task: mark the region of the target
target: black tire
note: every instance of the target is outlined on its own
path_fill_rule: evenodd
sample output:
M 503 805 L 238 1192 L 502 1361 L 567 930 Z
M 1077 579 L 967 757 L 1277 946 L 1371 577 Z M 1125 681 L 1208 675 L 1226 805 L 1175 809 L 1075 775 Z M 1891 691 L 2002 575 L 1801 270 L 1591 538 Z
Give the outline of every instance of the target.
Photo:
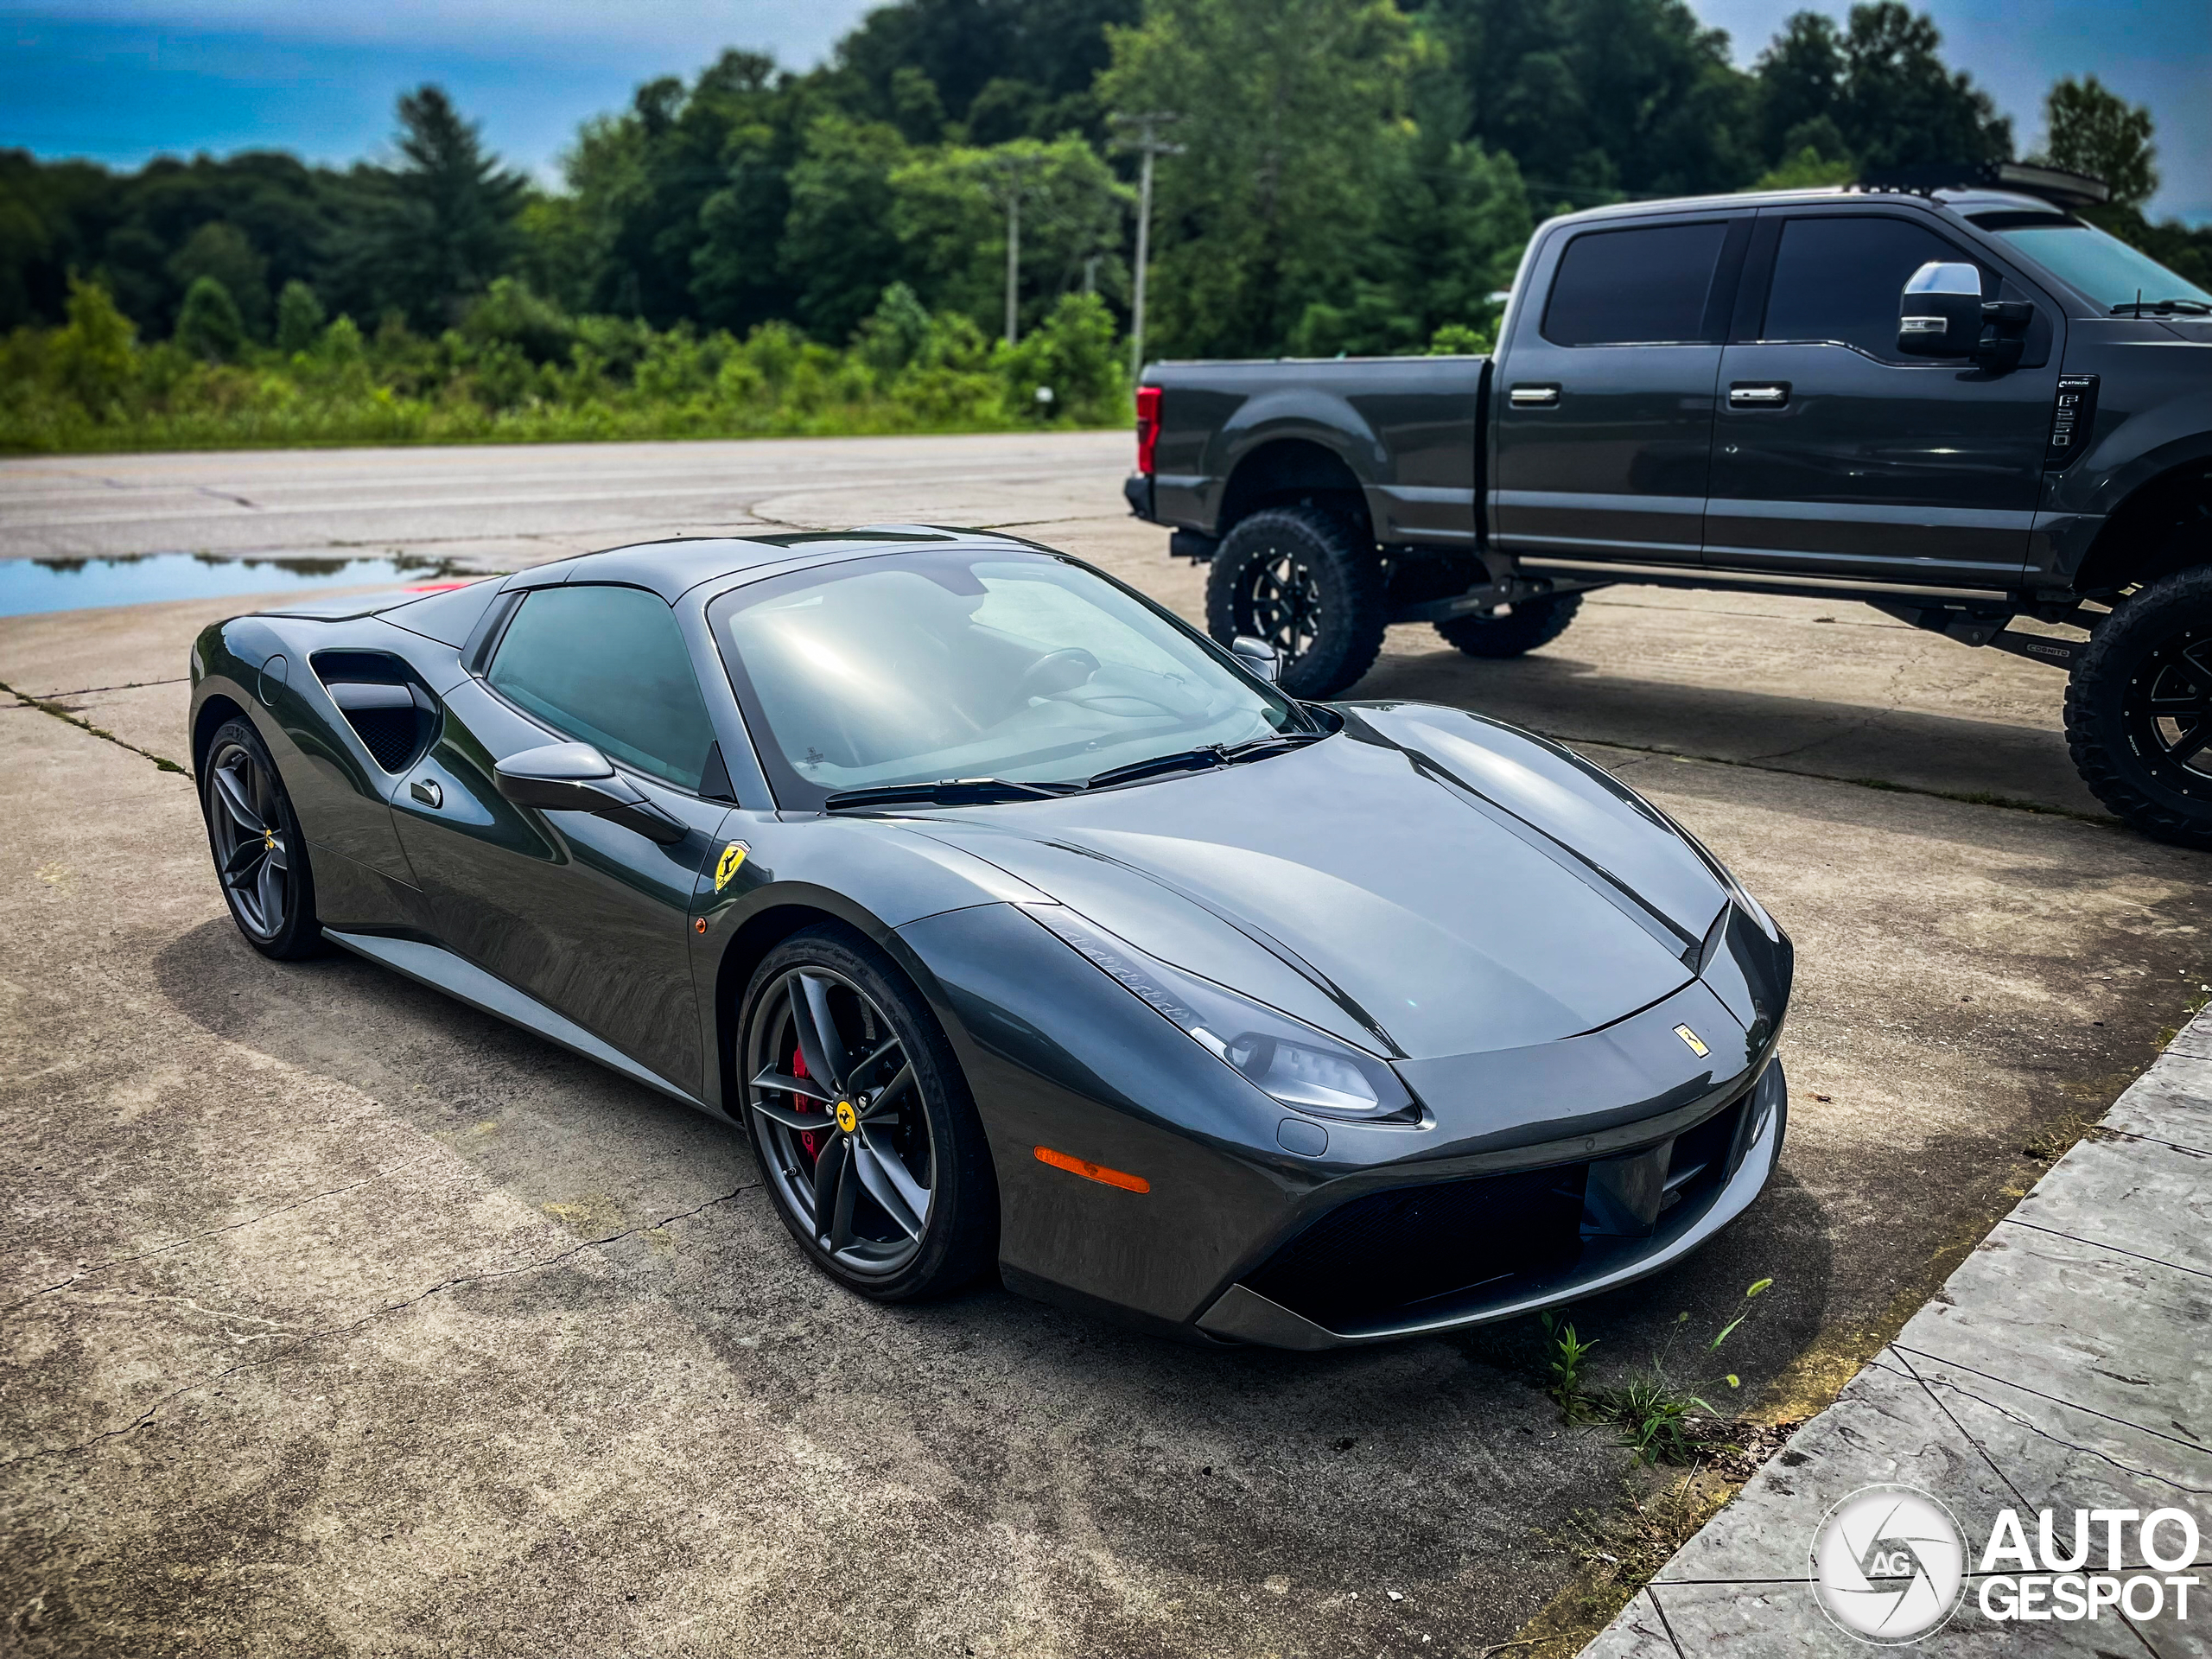
M 1370 669 L 1381 648 L 1385 628 L 1383 575 L 1377 550 L 1336 516 L 1313 506 L 1263 509 L 1236 523 L 1211 560 L 1207 590 L 1207 625 L 1212 638 L 1226 646 L 1242 634 L 1264 639 L 1278 651 L 1281 689 L 1297 698 L 1329 698 L 1355 683 Z
M 217 874 L 232 918 L 253 949 L 275 960 L 297 960 L 322 954 L 328 949 L 318 921 L 307 845 L 279 772 L 263 740 L 249 721 L 238 717 L 219 728 L 207 746 L 199 782 L 202 810 Z
M 2101 623 L 2071 672 L 2063 714 L 2069 750 L 2080 776 L 2095 796 L 2127 824 L 2156 839 L 2193 848 L 2212 848 L 2212 568 L 2199 567 L 2160 577 L 2124 601 Z
M 1516 657 L 1549 643 L 1565 631 L 1579 612 L 1582 595 L 1572 594 L 1534 598 L 1513 605 L 1502 613 L 1465 615 L 1435 623 L 1437 632 L 1449 643 L 1465 654 L 1480 658 L 1506 658 Z
M 773 1205 L 804 1253 L 817 1268 L 852 1291 L 886 1302 L 909 1301 L 957 1292 L 991 1267 L 997 1250 L 999 1210 L 995 1170 L 973 1099 L 951 1046 L 927 1004 L 890 958 L 852 928 L 824 923 L 798 932 L 774 948 L 757 968 L 745 993 L 737 1027 L 738 1107 Z M 772 1068 L 792 1082 L 816 1082 L 803 1056 L 810 1042 L 835 1076 L 845 1058 L 845 1075 L 824 1092 L 836 1101 L 753 1086 Z M 898 1160 L 898 1173 L 926 1196 L 917 1234 L 876 1194 L 892 1176 L 886 1158 Z M 843 1056 L 792 1022 L 804 998 L 803 976 L 824 988 L 822 1001 Z M 867 1051 L 895 1041 L 900 1050 L 874 1073 L 862 1072 Z M 825 1207 L 830 1211 L 818 1232 L 813 1213 Z M 903 1067 L 912 1067 L 912 1084 L 898 1088 Z M 841 1109 L 858 1101 L 862 1108 L 849 1119 Z

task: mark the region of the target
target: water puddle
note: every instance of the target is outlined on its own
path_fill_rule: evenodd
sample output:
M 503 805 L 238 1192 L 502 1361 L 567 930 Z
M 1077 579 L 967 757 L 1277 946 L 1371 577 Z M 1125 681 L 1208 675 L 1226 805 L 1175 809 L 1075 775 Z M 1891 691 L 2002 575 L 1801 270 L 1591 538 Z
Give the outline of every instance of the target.
M 165 553 L 109 558 L 64 559 L 0 559 L 0 616 L 239 594 L 272 594 L 313 589 L 380 585 L 404 587 L 472 578 L 483 572 L 460 569 L 446 561 L 416 557 L 228 557 L 201 554 Z

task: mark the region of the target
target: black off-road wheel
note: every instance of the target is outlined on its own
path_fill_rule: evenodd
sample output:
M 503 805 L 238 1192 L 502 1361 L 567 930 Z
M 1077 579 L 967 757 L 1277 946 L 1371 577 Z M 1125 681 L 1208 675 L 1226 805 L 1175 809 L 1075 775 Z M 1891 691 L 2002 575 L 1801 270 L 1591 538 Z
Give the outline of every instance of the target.
M 771 951 L 753 976 L 741 1007 L 738 1034 L 741 1103 L 750 1141 L 778 1213 L 812 1264 L 851 1290 L 881 1301 L 910 1301 L 957 1291 L 982 1274 L 996 1255 L 999 1211 L 994 1167 L 972 1098 L 950 1045 L 926 1003 L 890 957 L 851 929 L 829 923 L 796 933 Z
M 277 770 L 263 740 L 250 721 L 241 717 L 226 722 L 215 733 L 207 752 L 199 784 L 212 855 L 228 908 L 241 932 L 256 950 L 276 960 L 298 960 L 327 951 L 315 910 L 314 886 L 306 843 Z
M 1316 507 L 1299 506 L 1264 509 L 1236 523 L 1211 560 L 1207 591 L 1207 630 L 1225 646 L 1241 634 L 1262 638 L 1277 650 L 1281 689 L 1297 698 L 1329 698 L 1352 685 L 1373 666 L 1385 631 L 1383 575 L 1377 551 L 1341 519 Z
M 1496 659 L 1516 657 L 1548 643 L 1560 636 L 1578 614 L 1582 595 L 1572 594 L 1533 598 L 1490 613 L 1472 613 L 1435 623 L 1437 632 L 1450 644 L 1471 657 Z
M 2070 753 L 2080 775 L 2095 796 L 2127 824 L 2160 841 L 2212 849 L 2212 568 L 2196 568 L 2158 578 L 2120 603 L 2099 627 L 2072 671 L 2065 705 L 2065 725 Z

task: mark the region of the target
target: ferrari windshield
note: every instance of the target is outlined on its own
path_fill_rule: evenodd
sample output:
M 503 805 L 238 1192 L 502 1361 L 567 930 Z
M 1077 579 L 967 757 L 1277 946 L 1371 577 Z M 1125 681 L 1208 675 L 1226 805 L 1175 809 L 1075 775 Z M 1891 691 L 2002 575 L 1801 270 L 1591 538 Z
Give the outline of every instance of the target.
M 1135 595 L 1074 563 L 1044 554 L 929 550 L 863 559 L 760 581 L 720 597 L 708 608 L 715 638 L 781 805 L 804 810 L 841 791 L 975 777 L 1037 784 L 1079 784 L 1102 772 L 1157 756 L 1311 728 L 1294 703 L 1232 666 L 1229 654 Z

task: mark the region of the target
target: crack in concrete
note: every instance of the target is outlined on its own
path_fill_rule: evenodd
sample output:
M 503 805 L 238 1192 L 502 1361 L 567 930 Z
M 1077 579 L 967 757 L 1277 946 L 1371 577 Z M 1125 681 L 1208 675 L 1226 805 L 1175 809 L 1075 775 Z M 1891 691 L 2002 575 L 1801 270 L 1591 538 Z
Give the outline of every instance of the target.
M 2089 1446 L 2076 1443 L 2044 1428 L 2016 1410 L 1950 1380 L 1917 1377 L 1932 1395 L 1939 1386 L 1988 1408 L 2051 1444 L 2099 1459 L 2127 1473 L 2198 1496 L 2212 1493 L 2212 1487 L 2195 1487 L 2136 1466 Z M 1976 1369 L 1918 1350 L 1898 1350 L 1955 1371 L 1961 1371 L 2080 1414 L 2093 1417 L 2202 1454 L 2203 1448 L 2170 1434 L 1980 1371 Z M 1967 1434 L 1970 1443 L 1980 1445 L 1971 1434 Z M 1945 1415 L 1957 1422 L 1947 1408 Z
M 456 1275 L 440 1281 L 406 1300 L 378 1307 L 355 1319 L 289 1338 L 280 1351 L 247 1360 L 175 1389 L 160 1397 L 126 1424 L 71 1445 L 47 1447 L 0 1460 L 0 1470 L 47 1457 L 73 1455 L 130 1433 L 149 1423 L 163 1406 L 246 1370 L 277 1363 L 315 1343 L 350 1334 L 371 1323 L 456 1287 L 515 1276 L 560 1263 L 587 1250 L 600 1248 L 690 1218 L 760 1187 L 755 1181 L 683 1211 L 601 1237 L 582 1241 L 565 1250 L 515 1267 Z
M 2063 818 L 2101 829 L 2119 830 L 2124 827 L 2117 817 L 1982 792 L 1952 791 L 1895 783 L 1881 779 L 1845 777 L 1795 767 L 1763 765 L 1755 760 L 1691 752 L 1600 736 L 1584 736 L 1531 726 L 1523 728 L 1573 748 L 1603 747 L 1643 755 L 1758 771 L 1777 775 L 1804 778 L 1831 784 Z
M 95 726 L 54 702 L 29 696 L 1 681 L 0 692 L 14 697 L 19 705 L 34 709 L 152 761 L 158 770 L 190 777 L 188 770 L 172 760 L 121 739 L 111 732 Z
M 2202 1277 L 2212 1277 L 2212 1273 L 2112 1244 L 2105 1241 L 2087 1238 L 2064 1230 L 2021 1220 L 2015 1216 L 2006 1216 L 2001 1219 L 2007 1224 L 2080 1244 L 2085 1248 L 2107 1252 Z
M 124 1256 L 99 1262 L 8 1304 L 0 1305 L 0 1315 L 10 1313 L 45 1296 L 70 1287 L 109 1269 L 185 1249 L 207 1240 L 256 1225 L 262 1221 L 324 1199 L 346 1193 L 421 1164 L 435 1154 L 426 1154 L 422 1157 L 378 1171 L 345 1185 L 293 1200 L 253 1216 Z
M 1904 1373 L 1969 1446 L 1982 1458 L 1986 1465 L 2012 1495 L 2017 1506 L 2024 1510 L 2030 1506 L 2024 1495 L 1982 1442 L 1969 1432 L 1937 1393 L 1933 1385 L 1913 1367 L 1904 1353 L 1892 1346 L 1888 1351 L 1894 1354 Z M 2038 1433 L 2034 1425 L 2021 1418 L 2019 1425 Z M 1984 1401 L 1980 1402 L 2010 1416 L 1993 1402 Z
M 1753 765 L 1785 759 L 1863 732 L 1886 715 L 1898 712 L 1903 707 L 1904 689 L 1901 683 L 1909 669 L 1918 665 L 1901 663 L 1892 668 L 1887 688 L 1877 696 L 1885 700 L 1866 709 L 1863 715 L 1834 730 L 1817 735 L 1801 743 L 1770 753 L 1751 756 L 1747 764 Z
M 130 682 L 117 685 L 98 686 L 51 693 L 46 701 L 56 701 L 65 698 L 124 690 L 149 688 L 188 683 L 188 677 L 176 677 L 149 682 Z

